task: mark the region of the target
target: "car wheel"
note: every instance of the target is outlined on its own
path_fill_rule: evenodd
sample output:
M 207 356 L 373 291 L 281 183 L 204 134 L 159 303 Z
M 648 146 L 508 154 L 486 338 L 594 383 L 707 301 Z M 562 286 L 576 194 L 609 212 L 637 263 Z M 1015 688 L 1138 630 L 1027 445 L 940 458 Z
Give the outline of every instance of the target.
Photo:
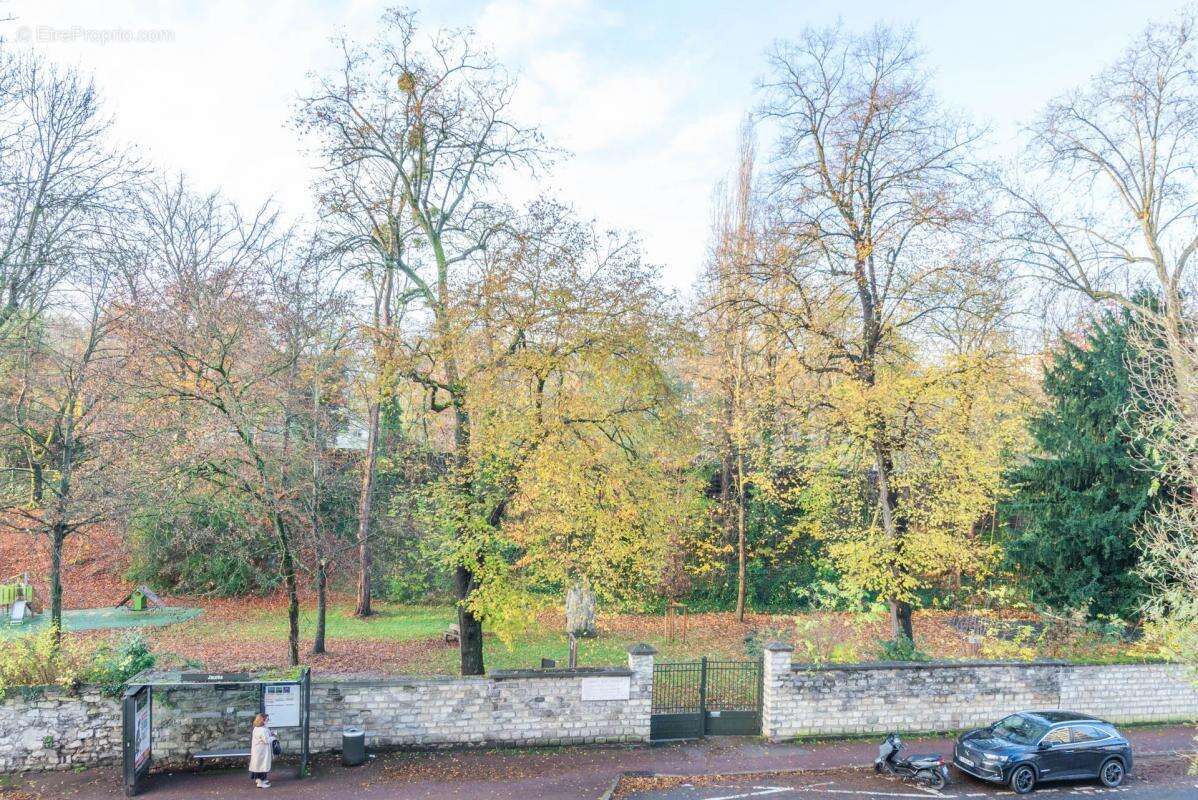
M 1025 764 L 1017 767 L 1011 774 L 1008 783 L 1010 787 L 1015 793 L 1020 795 L 1027 794 L 1034 790 L 1036 782 L 1036 777 L 1034 769 L 1030 766 Z
M 1104 762 L 1099 772 L 1099 779 L 1104 786 L 1113 788 L 1120 786 L 1123 782 L 1126 772 L 1123 764 L 1121 760 L 1117 758 L 1112 758 Z

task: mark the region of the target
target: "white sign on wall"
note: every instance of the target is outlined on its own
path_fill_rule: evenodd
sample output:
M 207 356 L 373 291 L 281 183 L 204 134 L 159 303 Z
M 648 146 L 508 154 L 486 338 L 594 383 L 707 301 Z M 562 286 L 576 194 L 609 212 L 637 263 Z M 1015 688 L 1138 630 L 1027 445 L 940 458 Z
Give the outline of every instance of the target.
M 264 688 L 264 711 L 270 718 L 268 725 L 273 728 L 282 727 L 297 727 L 300 723 L 300 686 L 295 684 L 266 684 Z
M 134 771 L 140 770 L 150 757 L 151 751 L 151 707 L 149 691 L 144 689 L 135 696 L 135 713 L 134 717 L 135 739 Z
M 586 677 L 581 680 L 581 694 L 584 702 L 629 700 L 631 691 L 631 678 L 627 676 L 614 677 L 604 676 L 602 677 Z

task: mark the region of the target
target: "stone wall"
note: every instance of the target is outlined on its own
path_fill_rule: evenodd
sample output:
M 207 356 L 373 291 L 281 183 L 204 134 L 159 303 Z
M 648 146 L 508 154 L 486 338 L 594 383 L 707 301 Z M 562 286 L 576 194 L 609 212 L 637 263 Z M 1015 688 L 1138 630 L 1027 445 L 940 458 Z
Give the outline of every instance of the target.
M 537 670 L 495 673 L 479 678 L 404 677 L 376 679 L 316 677 L 312 682 L 310 744 L 312 752 L 340 751 L 342 729 L 350 724 L 366 730 L 368 747 L 381 748 L 504 745 L 515 746 L 635 742 L 648 742 L 652 691 L 653 649 L 638 645 L 629 652 L 628 669 Z M 0 772 L 117 764 L 121 758 L 122 723 L 119 701 L 87 688 L 78 696 L 55 690 L 11 696 L 0 702 Z M 252 718 L 258 711 L 258 690 L 207 687 L 153 690 L 154 762 L 159 765 L 188 763 L 195 752 L 247 748 Z M 299 752 L 299 729 L 276 730 L 286 753 Z
M 1175 665 L 1074 666 L 1061 663 L 1016 664 L 996 662 L 812 666 L 792 665 L 789 645 L 770 644 L 764 654 L 762 735 L 774 740 L 803 736 L 959 729 L 987 723 L 1008 712 L 1025 708 L 1069 708 L 1120 722 L 1198 720 L 1198 688 L 1189 669 Z M 339 751 L 343 726 L 364 727 L 369 747 L 514 746 L 648 741 L 654 653 L 640 644 L 629 651 L 628 669 L 501 672 L 478 678 L 391 678 L 372 680 L 319 676 L 312 682 L 312 752 Z M 108 765 L 120 762 L 121 719 L 119 702 L 89 687 L 76 696 L 56 689 L 15 693 L 0 702 L 0 772 Z M 187 763 L 196 751 L 246 747 L 251 719 L 258 709 L 257 690 L 159 689 L 154 692 L 155 763 Z M 298 751 L 298 736 L 294 729 L 278 730 L 286 752 Z M 620 691 L 627 685 L 628 699 L 607 699 L 603 688 Z
M 351 680 L 314 684 L 312 696 L 312 746 L 314 750 L 339 750 L 342 727 L 350 724 L 365 729 L 369 747 L 418 747 L 468 745 L 541 745 L 643 742 L 648 740 L 652 674 L 651 655 L 644 670 L 607 670 L 591 674 L 513 674 L 470 679 L 420 679 L 373 681 Z M 583 685 L 594 678 L 628 680 L 631 689 L 627 700 L 584 700 Z
M 1191 668 L 1170 664 L 1147 665 L 1109 665 L 1077 666 L 1060 671 L 1061 708 L 1079 709 L 1114 722 L 1133 722 L 1198 720 L 1198 676 Z
M 1084 666 L 1053 662 L 1018 664 L 999 662 L 921 663 L 843 665 L 791 665 L 791 647 L 773 643 L 766 648 L 763 681 L 763 736 L 776 740 L 809 735 L 865 734 L 895 731 L 943 731 L 986 725 L 1003 715 L 1019 709 L 1070 709 L 1118 722 L 1183 721 L 1198 719 L 1198 686 L 1191 671 L 1180 665 L 1134 664 L 1102 666 Z
M 78 694 L 70 694 L 58 688 L 20 690 L 0 701 L 0 773 L 34 769 L 66 769 L 78 766 L 93 766 L 119 763 L 121 755 L 121 719 L 118 699 L 105 696 L 93 688 L 87 688 Z

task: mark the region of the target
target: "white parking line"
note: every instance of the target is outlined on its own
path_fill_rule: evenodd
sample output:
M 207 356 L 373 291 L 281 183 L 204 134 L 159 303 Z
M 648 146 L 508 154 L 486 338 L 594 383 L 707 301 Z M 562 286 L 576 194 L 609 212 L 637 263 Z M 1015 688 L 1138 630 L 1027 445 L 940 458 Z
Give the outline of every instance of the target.
M 709 798 L 706 800 L 742 800 L 746 798 L 776 794 L 780 792 L 789 791 L 788 787 L 753 787 L 760 790 L 745 793 Z
M 929 796 L 925 794 L 902 793 L 896 792 L 884 792 L 873 790 L 826 789 L 822 789 L 821 791 L 832 794 L 840 794 L 871 797 L 887 797 L 910 798 L 917 798 L 923 800 Z M 955 795 L 937 794 L 936 796 L 943 798 L 955 798 L 959 796 Z

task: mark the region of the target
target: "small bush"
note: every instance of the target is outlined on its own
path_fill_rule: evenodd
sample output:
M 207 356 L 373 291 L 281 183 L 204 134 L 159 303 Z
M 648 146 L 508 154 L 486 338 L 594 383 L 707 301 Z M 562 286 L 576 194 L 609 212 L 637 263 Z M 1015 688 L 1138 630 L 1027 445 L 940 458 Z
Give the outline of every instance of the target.
M 156 659 L 145 639 L 135 633 L 115 645 L 107 644 L 92 648 L 78 640 L 65 635 L 55 647 L 52 628 L 37 634 L 9 639 L 0 650 L 0 698 L 10 692 L 28 687 L 57 686 L 72 689 L 84 683 L 99 684 L 104 692 L 113 696 L 119 694 L 128 679 L 139 672 L 154 666 Z
M 59 646 L 55 645 L 53 628 L 49 628 L 35 635 L 18 637 L 8 640 L 0 650 L 0 697 L 17 687 L 52 686 L 73 687 L 84 681 L 92 662 L 92 653 L 68 637 L 63 637 Z
M 860 660 L 860 655 L 856 645 L 850 640 L 845 640 L 835 626 L 817 617 L 798 617 L 795 622 L 795 653 L 794 657 L 797 662 L 813 664 L 836 663 L 848 663 Z M 853 621 L 854 627 L 860 624 L 855 616 Z
M 744 637 L 745 649 L 747 655 L 751 658 L 756 659 L 762 656 L 765 645 L 773 641 L 779 641 L 790 644 L 793 640 L 793 633 L 785 626 L 769 626 L 761 629 L 755 629 Z
M 901 635 L 897 638 L 880 642 L 877 655 L 880 660 L 889 661 L 912 662 L 930 661 L 929 656 L 918 649 L 912 639 Z
M 133 634 L 128 636 L 115 646 L 104 645 L 95 652 L 92 668 L 85 677 L 88 682 L 100 684 L 104 693 L 114 696 L 119 694 L 127 680 L 141 671 L 152 668 L 157 660 L 145 638 L 138 634 Z

